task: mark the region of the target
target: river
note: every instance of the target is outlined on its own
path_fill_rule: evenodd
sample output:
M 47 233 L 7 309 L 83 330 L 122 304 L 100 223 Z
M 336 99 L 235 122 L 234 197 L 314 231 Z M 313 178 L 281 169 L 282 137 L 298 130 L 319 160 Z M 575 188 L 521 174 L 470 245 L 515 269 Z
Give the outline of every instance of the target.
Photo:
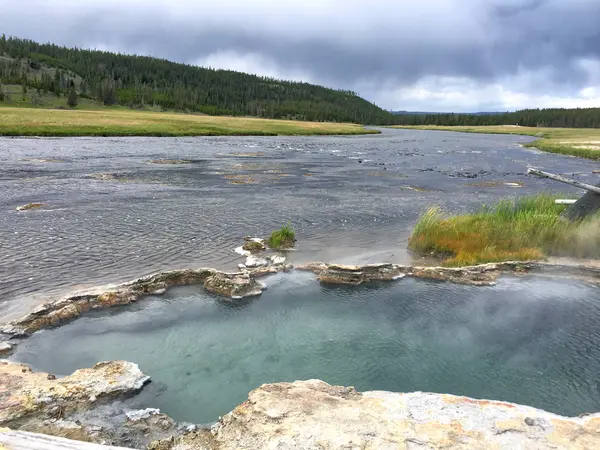
M 410 262 L 405 246 L 412 226 L 424 208 L 435 203 L 452 212 L 466 212 L 502 198 L 545 191 L 578 193 L 572 188 L 525 175 L 528 165 L 594 182 L 591 161 L 522 148 L 520 144 L 531 141 L 530 137 L 386 129 L 379 135 L 344 137 L 226 137 L 166 138 L 0 138 L 0 313 L 4 321 L 26 312 L 36 304 L 79 288 L 124 281 L 160 270 L 197 266 L 232 269 L 242 260 L 232 250 L 246 235 L 263 236 L 289 221 L 297 231 L 298 249 L 289 255 L 291 262 L 318 260 L 347 263 Z M 33 201 L 48 204 L 42 209 L 18 212 L 16 207 Z M 150 161 L 165 159 L 188 160 L 186 164 L 155 164 Z M 503 183 L 522 183 L 522 188 Z

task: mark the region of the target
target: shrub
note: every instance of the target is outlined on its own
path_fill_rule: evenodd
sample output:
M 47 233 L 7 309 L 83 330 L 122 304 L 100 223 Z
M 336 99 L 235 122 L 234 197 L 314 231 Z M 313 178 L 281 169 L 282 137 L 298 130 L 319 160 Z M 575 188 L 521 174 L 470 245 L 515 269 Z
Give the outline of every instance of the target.
M 296 239 L 295 238 L 295 233 L 291 227 L 292 226 L 288 223 L 280 229 L 273 232 L 269 238 L 267 242 L 268 242 L 269 247 L 276 249 L 281 248 L 289 248 L 294 247 Z

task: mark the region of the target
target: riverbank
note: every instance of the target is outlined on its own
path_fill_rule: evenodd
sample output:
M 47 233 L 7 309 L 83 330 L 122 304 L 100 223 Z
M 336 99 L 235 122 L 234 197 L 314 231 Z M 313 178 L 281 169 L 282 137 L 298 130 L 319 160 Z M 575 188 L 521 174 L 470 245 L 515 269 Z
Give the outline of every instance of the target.
M 548 152 L 587 158 L 596 160 L 600 159 L 600 130 L 591 128 L 554 128 L 509 126 L 443 126 L 426 125 L 422 126 L 396 126 L 392 128 L 437 131 L 447 131 L 469 133 L 494 134 L 512 134 L 538 137 L 538 140 L 524 145 L 525 147 L 534 148 Z
M 455 216 L 445 215 L 438 207 L 429 208 L 419 219 L 409 240 L 409 249 L 421 254 L 433 254 L 443 259 L 443 264 L 447 266 L 459 266 L 504 261 L 517 261 L 542 260 L 549 256 L 562 256 L 580 258 L 597 257 L 600 241 L 598 230 L 598 216 L 593 216 L 582 221 L 572 222 L 560 217 L 560 213 L 565 209 L 565 205 L 555 205 L 555 196 L 543 195 L 523 197 L 516 201 L 503 200 L 492 206 L 483 206 L 478 213 Z
M 77 110 L 23 108 L 14 107 L 0 107 L 0 136 L 55 136 L 59 137 L 78 136 L 163 136 L 167 137 L 188 136 L 221 136 L 332 135 L 378 134 L 377 130 L 369 130 L 360 125 L 347 123 L 306 122 L 300 121 L 265 119 L 245 117 L 213 116 L 165 112 L 140 111 L 123 109 Z

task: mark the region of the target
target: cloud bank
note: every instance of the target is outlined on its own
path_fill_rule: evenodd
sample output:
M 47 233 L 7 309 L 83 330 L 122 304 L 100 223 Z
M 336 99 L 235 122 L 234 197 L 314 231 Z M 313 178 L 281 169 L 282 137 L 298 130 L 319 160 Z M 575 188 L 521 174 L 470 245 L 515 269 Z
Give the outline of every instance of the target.
M 506 110 L 526 107 L 573 106 L 600 106 L 600 2 L 596 0 L 407 0 L 305 0 L 301 2 L 221 0 L 217 1 L 168 0 L 98 0 L 27 1 L 0 0 L 0 32 L 42 41 L 151 55 L 188 63 L 243 71 L 281 78 L 307 81 L 345 89 L 352 89 L 386 109 L 403 110 L 454 111 Z

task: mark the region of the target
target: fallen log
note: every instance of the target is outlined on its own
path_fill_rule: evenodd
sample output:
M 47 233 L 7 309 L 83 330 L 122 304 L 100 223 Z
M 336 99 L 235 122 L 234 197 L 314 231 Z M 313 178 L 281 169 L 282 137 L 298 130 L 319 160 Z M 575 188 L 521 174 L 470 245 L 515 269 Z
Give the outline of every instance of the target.
M 554 174 L 531 168 L 529 168 L 527 172 L 528 174 L 532 174 L 542 178 L 547 178 L 583 189 L 593 192 L 600 195 L 600 187 L 581 182 L 574 180 L 558 175 Z
M 600 211 L 600 186 L 596 186 L 574 180 L 558 175 L 531 168 L 529 168 L 527 173 L 543 178 L 547 178 L 556 181 L 574 186 L 588 191 L 578 200 L 567 208 L 562 214 L 562 216 L 570 220 L 578 220 Z

